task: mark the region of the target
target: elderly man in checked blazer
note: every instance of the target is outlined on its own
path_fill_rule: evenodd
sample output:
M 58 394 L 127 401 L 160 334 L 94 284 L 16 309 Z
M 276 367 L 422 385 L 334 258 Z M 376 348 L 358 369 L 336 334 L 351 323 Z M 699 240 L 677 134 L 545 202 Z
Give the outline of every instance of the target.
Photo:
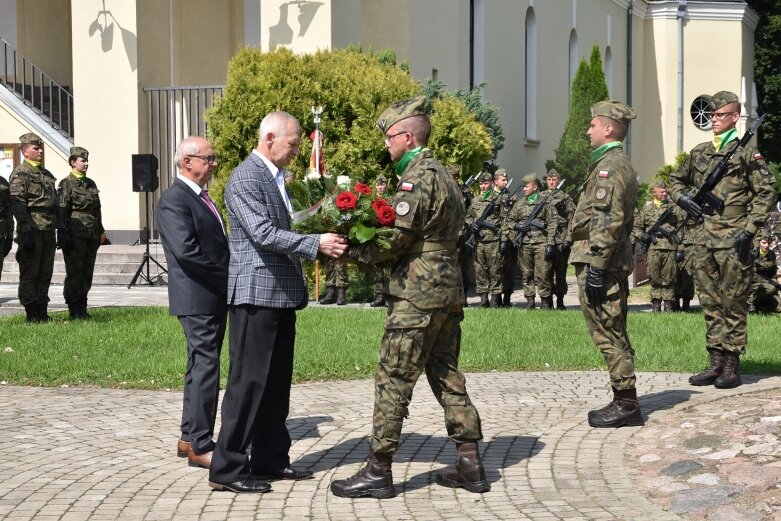
M 300 259 L 314 259 L 318 252 L 333 258 L 339 258 L 347 248 L 346 238 L 337 234 L 307 235 L 290 232 L 292 207 L 284 184 L 285 168 L 299 152 L 301 129 L 297 119 L 285 112 L 271 112 L 260 123 L 258 147 L 231 174 L 225 192 L 225 201 L 230 221 L 230 259 L 228 283 L 230 370 L 222 407 L 222 425 L 212 459 L 209 481 L 211 488 L 236 492 L 267 492 L 271 488 L 267 481 L 275 479 L 308 479 L 313 472 L 291 468 L 289 459 L 290 437 L 285 424 L 288 412 L 293 363 L 296 311 L 305 307 L 308 301 L 308 291 Z

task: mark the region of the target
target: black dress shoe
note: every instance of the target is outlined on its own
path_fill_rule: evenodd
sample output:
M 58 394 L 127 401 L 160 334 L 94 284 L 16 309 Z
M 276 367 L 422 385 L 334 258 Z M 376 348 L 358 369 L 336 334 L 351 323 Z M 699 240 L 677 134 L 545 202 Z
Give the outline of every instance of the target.
M 313 478 L 313 472 L 308 470 L 297 470 L 289 466 L 285 468 L 275 472 L 251 476 L 252 478 L 260 480 L 301 480 Z
M 252 477 L 247 479 L 225 484 L 213 482 L 209 481 L 209 486 L 214 489 L 219 491 L 224 490 L 231 491 L 237 493 L 263 493 L 271 491 L 271 485 L 267 482 Z

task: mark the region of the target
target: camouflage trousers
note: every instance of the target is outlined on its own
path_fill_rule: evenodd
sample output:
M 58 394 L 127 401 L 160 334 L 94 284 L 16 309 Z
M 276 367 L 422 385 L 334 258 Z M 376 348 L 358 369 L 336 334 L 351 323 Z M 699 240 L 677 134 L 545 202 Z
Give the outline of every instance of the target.
M 407 301 L 389 296 L 388 311 L 375 382 L 375 396 L 372 433 L 370 439 L 371 452 L 393 455 L 398 447 L 403 421 L 408 415 L 408 406 L 411 400 L 414 387 L 421 373 L 425 370 L 429 386 L 444 411 L 445 424 L 449 437 L 457 443 L 482 440 L 480 417 L 467 393 L 464 375 L 458 369 L 463 311 L 460 303 L 449 308 L 420 310 Z
M 738 353 L 745 353 L 747 341 L 747 304 L 752 277 L 752 266 L 740 264 L 735 248 L 719 249 L 707 248 L 702 258 L 698 260 L 695 272 L 695 279 L 706 324 L 706 345 L 710 348 Z
M 650 296 L 652 300 L 656 299 L 661 300 L 672 300 L 674 297 L 674 293 L 677 274 L 677 268 L 674 250 L 666 250 L 651 248 L 647 254 L 647 274 L 650 280 L 651 288 Z
M 534 299 L 535 295 L 535 288 L 540 297 L 545 298 L 551 296 L 551 277 L 552 265 L 544 259 L 545 244 L 528 244 L 524 243 L 521 248 L 520 253 L 521 264 L 523 272 L 524 296 L 528 299 Z
M 325 269 L 326 271 L 326 286 L 334 286 L 338 288 L 348 288 L 348 273 L 346 260 L 342 258 L 343 259 L 332 259 L 327 261 Z
M 372 283 L 373 295 L 376 297 L 382 294 L 389 277 L 389 269 L 385 266 L 371 265 L 366 273 L 367 280 Z
M 36 242 L 32 248 L 17 247 L 16 258 L 19 265 L 19 280 L 18 295 L 20 302 L 23 306 L 35 304 L 44 304 L 49 302 L 48 293 L 52 277 L 55 251 L 55 234 L 53 230 L 45 231 L 33 230 Z
M 502 289 L 502 293 L 513 293 L 516 274 L 518 270 L 518 259 L 517 250 L 514 245 L 510 242 L 509 251 L 503 256 L 502 263 L 502 278 L 501 283 Z
M 76 237 L 72 239 L 73 244 L 67 251 L 63 250 L 66 272 L 63 293 L 66 303 L 72 304 L 86 299 L 91 288 L 96 257 L 100 243 L 99 239 Z
M 756 310 L 761 312 L 772 313 L 780 310 L 778 304 L 781 299 L 778 288 L 769 281 L 758 275 L 754 274 L 751 286 L 749 301 L 754 304 Z
M 690 300 L 694 297 L 695 291 L 694 280 L 695 262 L 697 257 L 704 255 L 704 247 L 693 245 L 687 245 L 684 249 L 684 261 L 677 264 L 677 269 L 674 299 L 680 298 Z
M 588 302 L 585 292 L 588 265 L 581 263 L 575 263 L 580 305 L 592 340 L 605 359 L 608 369 L 612 387 L 617 390 L 634 389 L 636 381 L 634 366 L 635 353 L 631 345 L 626 328 L 628 287 L 627 277 L 607 270 L 604 273 L 604 286 L 607 296 L 604 302 L 598 307 Z
M 462 275 L 462 279 L 465 293 L 471 288 L 476 288 L 476 280 L 474 260 L 473 252 L 465 246 L 460 246 L 458 252 L 458 261 L 460 270 Z
M 562 245 L 557 245 L 556 247 L 555 256 L 550 269 L 551 277 L 551 282 L 552 292 L 557 295 L 565 295 L 568 291 L 568 284 L 566 278 L 569 260 L 569 253 L 565 253 L 561 251 Z
M 491 241 L 489 242 L 479 242 L 476 247 L 475 252 L 476 290 L 478 294 L 486 293 L 491 294 L 501 294 L 502 289 L 501 285 L 503 258 L 499 251 L 499 241 Z

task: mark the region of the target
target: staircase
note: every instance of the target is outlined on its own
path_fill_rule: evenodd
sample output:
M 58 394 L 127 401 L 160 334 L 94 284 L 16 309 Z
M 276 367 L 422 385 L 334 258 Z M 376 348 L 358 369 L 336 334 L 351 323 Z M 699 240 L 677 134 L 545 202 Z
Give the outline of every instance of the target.
M 143 259 L 146 246 L 105 245 L 99 248 L 93 279 L 93 285 L 109 285 L 128 286 Z M 16 244 L 4 261 L 1 282 L 5 284 L 13 284 L 19 282 L 19 267 L 15 258 Z M 65 277 L 65 266 L 61 251 L 57 250 L 55 255 L 54 270 L 52 284 L 63 284 Z M 165 267 L 166 263 L 161 244 L 151 244 L 149 255 Z M 155 279 L 163 272 L 153 262 L 149 262 L 149 275 L 156 283 L 161 279 Z M 167 275 L 163 273 L 162 280 L 167 281 Z M 139 279 L 136 284 L 144 284 L 143 280 Z M 146 274 L 146 267 L 142 272 Z

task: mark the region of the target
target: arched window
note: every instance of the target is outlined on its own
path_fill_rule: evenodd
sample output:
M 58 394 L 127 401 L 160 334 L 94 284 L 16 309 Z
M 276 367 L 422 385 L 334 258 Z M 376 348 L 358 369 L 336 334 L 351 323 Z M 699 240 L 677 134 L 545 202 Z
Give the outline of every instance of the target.
M 611 48 L 608 46 L 605 51 L 604 66 L 604 72 L 608 90 L 608 94 L 612 96 L 613 65 Z
M 538 40 L 536 19 L 533 7 L 529 7 L 526 13 L 525 28 L 525 134 L 526 140 L 537 140 L 537 58 L 538 54 L 537 45 Z

